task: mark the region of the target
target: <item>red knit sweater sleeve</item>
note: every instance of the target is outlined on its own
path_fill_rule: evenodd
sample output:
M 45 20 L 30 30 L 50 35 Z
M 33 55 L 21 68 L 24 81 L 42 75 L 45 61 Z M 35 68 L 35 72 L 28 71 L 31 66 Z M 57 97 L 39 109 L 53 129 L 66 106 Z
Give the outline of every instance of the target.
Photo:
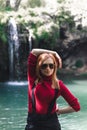
M 28 80 L 28 111 L 31 112 L 32 112 L 32 88 L 34 81 L 36 77 L 36 72 L 35 74 L 36 68 L 36 63 L 37 57 L 31 53 L 30 53 L 28 57 L 28 68 L 27 72 Z
M 34 81 L 34 80 L 36 77 L 36 71 L 35 73 L 36 69 L 36 63 L 37 57 L 31 53 L 30 52 L 28 59 L 28 73 L 27 71 L 28 75 L 28 81 Z
M 61 95 L 67 102 L 75 111 L 79 111 L 80 109 L 80 104 L 78 100 L 71 92 L 62 81 L 59 82 L 60 86 L 60 91 Z

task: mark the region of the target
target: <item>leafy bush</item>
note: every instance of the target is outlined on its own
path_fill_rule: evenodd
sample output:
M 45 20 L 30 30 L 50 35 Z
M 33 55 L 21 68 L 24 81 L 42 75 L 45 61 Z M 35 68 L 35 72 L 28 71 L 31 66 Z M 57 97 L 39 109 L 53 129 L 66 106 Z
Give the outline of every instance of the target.
M 38 46 L 41 48 L 49 49 L 53 49 L 54 47 L 57 43 L 59 36 L 58 28 L 52 27 L 51 26 L 51 30 L 49 32 L 43 29 L 41 33 L 39 34 L 38 35 L 37 30 L 38 29 L 34 30 L 34 35 L 36 39 L 37 43 L 37 47 Z
M 40 7 L 42 4 L 41 0 L 29 0 L 28 3 L 31 8 L 38 7 Z

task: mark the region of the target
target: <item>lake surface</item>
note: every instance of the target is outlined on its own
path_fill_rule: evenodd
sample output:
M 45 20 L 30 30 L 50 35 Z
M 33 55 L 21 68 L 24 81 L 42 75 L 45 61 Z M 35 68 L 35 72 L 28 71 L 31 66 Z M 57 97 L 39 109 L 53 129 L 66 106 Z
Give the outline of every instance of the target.
M 9 82 L 5 83 L 0 83 L 0 130 L 24 130 L 26 124 L 27 112 L 27 82 L 23 82 L 17 83 L 19 82 L 10 83 L 12 82 Z M 76 113 L 60 115 L 59 118 L 59 120 L 61 124 L 62 130 L 87 130 L 87 80 L 74 80 L 70 79 L 72 80 L 66 80 L 68 81 L 64 82 L 67 86 L 78 98 L 81 105 L 81 111 L 80 111 Z M 65 99 L 59 98 L 57 102 L 58 102 L 60 108 L 61 107 L 62 107 L 66 105 L 66 104 L 64 100 Z

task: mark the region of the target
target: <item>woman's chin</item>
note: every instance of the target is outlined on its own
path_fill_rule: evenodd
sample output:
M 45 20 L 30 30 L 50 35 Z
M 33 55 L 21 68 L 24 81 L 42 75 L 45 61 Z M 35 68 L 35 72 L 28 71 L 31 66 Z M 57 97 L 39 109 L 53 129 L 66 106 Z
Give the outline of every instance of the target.
M 53 74 L 49 74 L 48 73 L 44 74 L 44 76 L 51 76 Z

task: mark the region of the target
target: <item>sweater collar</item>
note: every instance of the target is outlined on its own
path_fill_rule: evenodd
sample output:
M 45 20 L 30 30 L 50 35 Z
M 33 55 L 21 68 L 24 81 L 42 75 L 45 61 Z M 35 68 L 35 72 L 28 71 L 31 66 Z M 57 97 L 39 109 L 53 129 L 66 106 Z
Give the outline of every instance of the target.
M 42 75 L 43 80 L 46 81 L 52 81 L 52 76 L 53 75 L 49 76 Z

